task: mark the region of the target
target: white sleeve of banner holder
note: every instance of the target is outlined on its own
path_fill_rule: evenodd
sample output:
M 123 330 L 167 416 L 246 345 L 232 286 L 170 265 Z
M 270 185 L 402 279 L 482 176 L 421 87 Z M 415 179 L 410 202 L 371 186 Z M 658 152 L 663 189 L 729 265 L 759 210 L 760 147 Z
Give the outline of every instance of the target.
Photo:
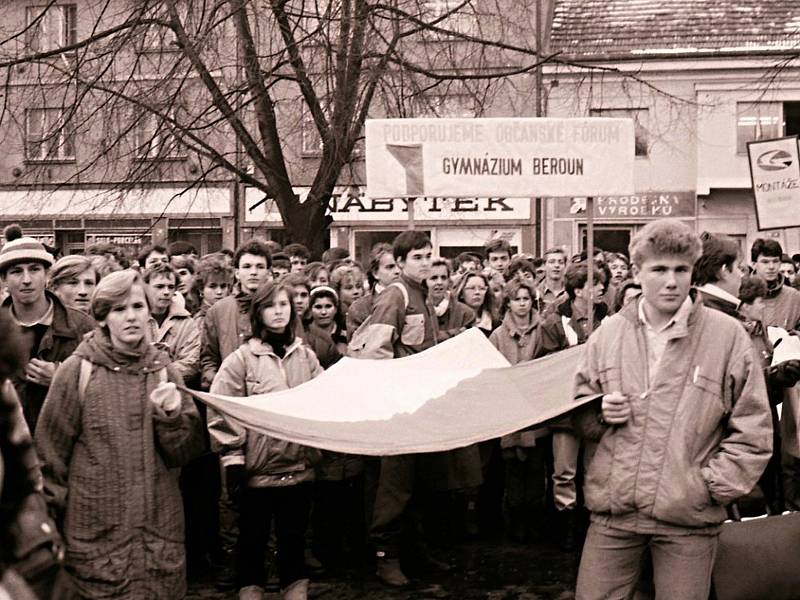
M 634 125 L 631 119 L 601 118 L 566 119 L 552 118 L 493 118 L 445 119 L 373 119 L 366 122 L 366 159 L 367 195 L 372 198 L 501 196 L 505 197 L 629 195 L 634 193 Z
M 378 456 L 447 450 L 498 437 L 554 418 L 592 399 L 573 402 L 573 378 L 582 347 L 574 348 L 528 363 L 511 366 L 478 329 L 471 329 L 420 354 L 393 360 L 363 360 L 344 358 L 320 376 L 300 386 L 276 393 L 240 398 L 190 391 L 228 418 L 256 432 L 327 450 Z

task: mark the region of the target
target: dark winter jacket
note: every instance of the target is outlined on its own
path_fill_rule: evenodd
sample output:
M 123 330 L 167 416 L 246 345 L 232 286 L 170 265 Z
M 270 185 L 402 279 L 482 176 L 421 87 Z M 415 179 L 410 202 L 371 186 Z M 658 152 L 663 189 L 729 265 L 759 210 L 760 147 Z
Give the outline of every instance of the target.
M 36 349 L 31 348 L 29 355 L 45 361 L 59 363 L 64 361 L 76 350 L 84 335 L 96 327 L 93 319 L 81 312 L 65 306 L 56 295 L 46 290 L 45 295 L 53 304 L 53 320 Z M 11 378 L 22 406 L 25 419 L 32 434 L 34 434 L 40 412 L 49 388 L 26 381 L 24 374 L 20 373 Z M 12 300 L 10 296 L 2 303 L 0 310 L 11 312 Z
M 779 275 L 777 280 L 768 285 L 768 291 L 766 296 L 763 300 L 763 312 L 762 319 L 765 326 L 780 327 L 788 331 L 800 329 L 800 291 L 786 285 L 783 276 Z
M 208 389 L 224 359 L 238 348 L 249 338 L 251 331 L 249 312 L 251 296 L 242 292 L 238 292 L 219 301 L 209 308 L 203 320 L 200 357 L 201 379 L 203 389 Z

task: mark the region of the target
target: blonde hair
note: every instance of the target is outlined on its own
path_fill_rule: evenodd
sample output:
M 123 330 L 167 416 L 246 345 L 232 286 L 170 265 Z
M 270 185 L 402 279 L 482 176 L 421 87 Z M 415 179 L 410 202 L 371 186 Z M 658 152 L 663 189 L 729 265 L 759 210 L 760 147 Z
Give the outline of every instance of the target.
M 640 267 L 646 259 L 656 256 L 670 255 L 685 258 L 693 265 L 702 254 L 702 245 L 698 235 L 692 231 L 688 225 L 676 219 L 660 219 L 649 223 L 634 235 L 629 245 L 629 252 L 632 264 Z
M 100 281 L 94 291 L 91 301 L 91 312 L 96 321 L 100 322 L 105 320 L 113 306 L 129 296 L 133 287 L 138 284 L 144 292 L 146 285 L 138 272 L 131 269 L 127 269 L 109 274 Z M 145 292 L 145 297 L 149 306 L 149 301 Z
M 48 287 L 51 291 L 55 291 L 59 286 L 67 280 L 74 278 L 88 270 L 93 270 L 96 284 L 99 279 L 99 275 L 98 271 L 94 266 L 91 260 L 84 256 L 80 255 L 69 255 L 61 258 L 52 266 L 48 274 L 49 279 L 48 283 Z

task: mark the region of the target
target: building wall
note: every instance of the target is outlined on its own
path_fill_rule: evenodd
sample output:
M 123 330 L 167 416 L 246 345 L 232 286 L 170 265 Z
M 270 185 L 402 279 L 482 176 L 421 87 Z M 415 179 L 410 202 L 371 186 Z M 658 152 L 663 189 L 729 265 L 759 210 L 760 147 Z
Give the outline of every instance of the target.
M 771 69 L 781 58 L 675 58 L 668 60 L 627 61 L 596 63 L 600 67 L 619 70 L 623 73 L 603 74 L 579 72 L 574 69 L 550 68 L 546 77 L 549 89 L 548 116 L 587 116 L 593 108 L 648 108 L 649 153 L 646 158 L 637 157 L 635 168 L 635 195 L 629 198 L 606 199 L 606 203 L 633 204 L 648 198 L 680 198 L 681 206 L 677 213 L 665 215 L 648 210 L 641 211 L 638 216 L 594 213 L 599 229 L 627 229 L 631 234 L 651 219 L 678 215 L 700 232 L 705 230 L 736 236 L 744 250 L 759 236 L 779 239 L 787 250 L 793 252 L 800 248 L 800 236 L 796 228 L 767 232 L 758 232 L 746 155 L 737 154 L 736 132 L 737 128 L 736 102 L 800 100 L 800 86 L 797 82 L 798 68 L 770 77 Z M 564 203 L 570 204 L 573 199 L 551 199 L 548 203 L 547 245 L 562 245 L 576 253 L 580 247 L 585 211 L 564 212 Z

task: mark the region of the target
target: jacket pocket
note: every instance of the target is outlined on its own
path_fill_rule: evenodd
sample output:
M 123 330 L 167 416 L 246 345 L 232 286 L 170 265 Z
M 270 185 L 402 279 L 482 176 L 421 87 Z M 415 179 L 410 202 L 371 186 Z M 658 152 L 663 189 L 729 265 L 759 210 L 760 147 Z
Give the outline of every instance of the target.
M 421 345 L 424 340 L 425 328 L 424 330 L 425 320 L 425 316 L 422 314 L 411 314 L 405 316 L 403 331 L 401 335 L 401 342 L 406 345 L 411 346 Z

